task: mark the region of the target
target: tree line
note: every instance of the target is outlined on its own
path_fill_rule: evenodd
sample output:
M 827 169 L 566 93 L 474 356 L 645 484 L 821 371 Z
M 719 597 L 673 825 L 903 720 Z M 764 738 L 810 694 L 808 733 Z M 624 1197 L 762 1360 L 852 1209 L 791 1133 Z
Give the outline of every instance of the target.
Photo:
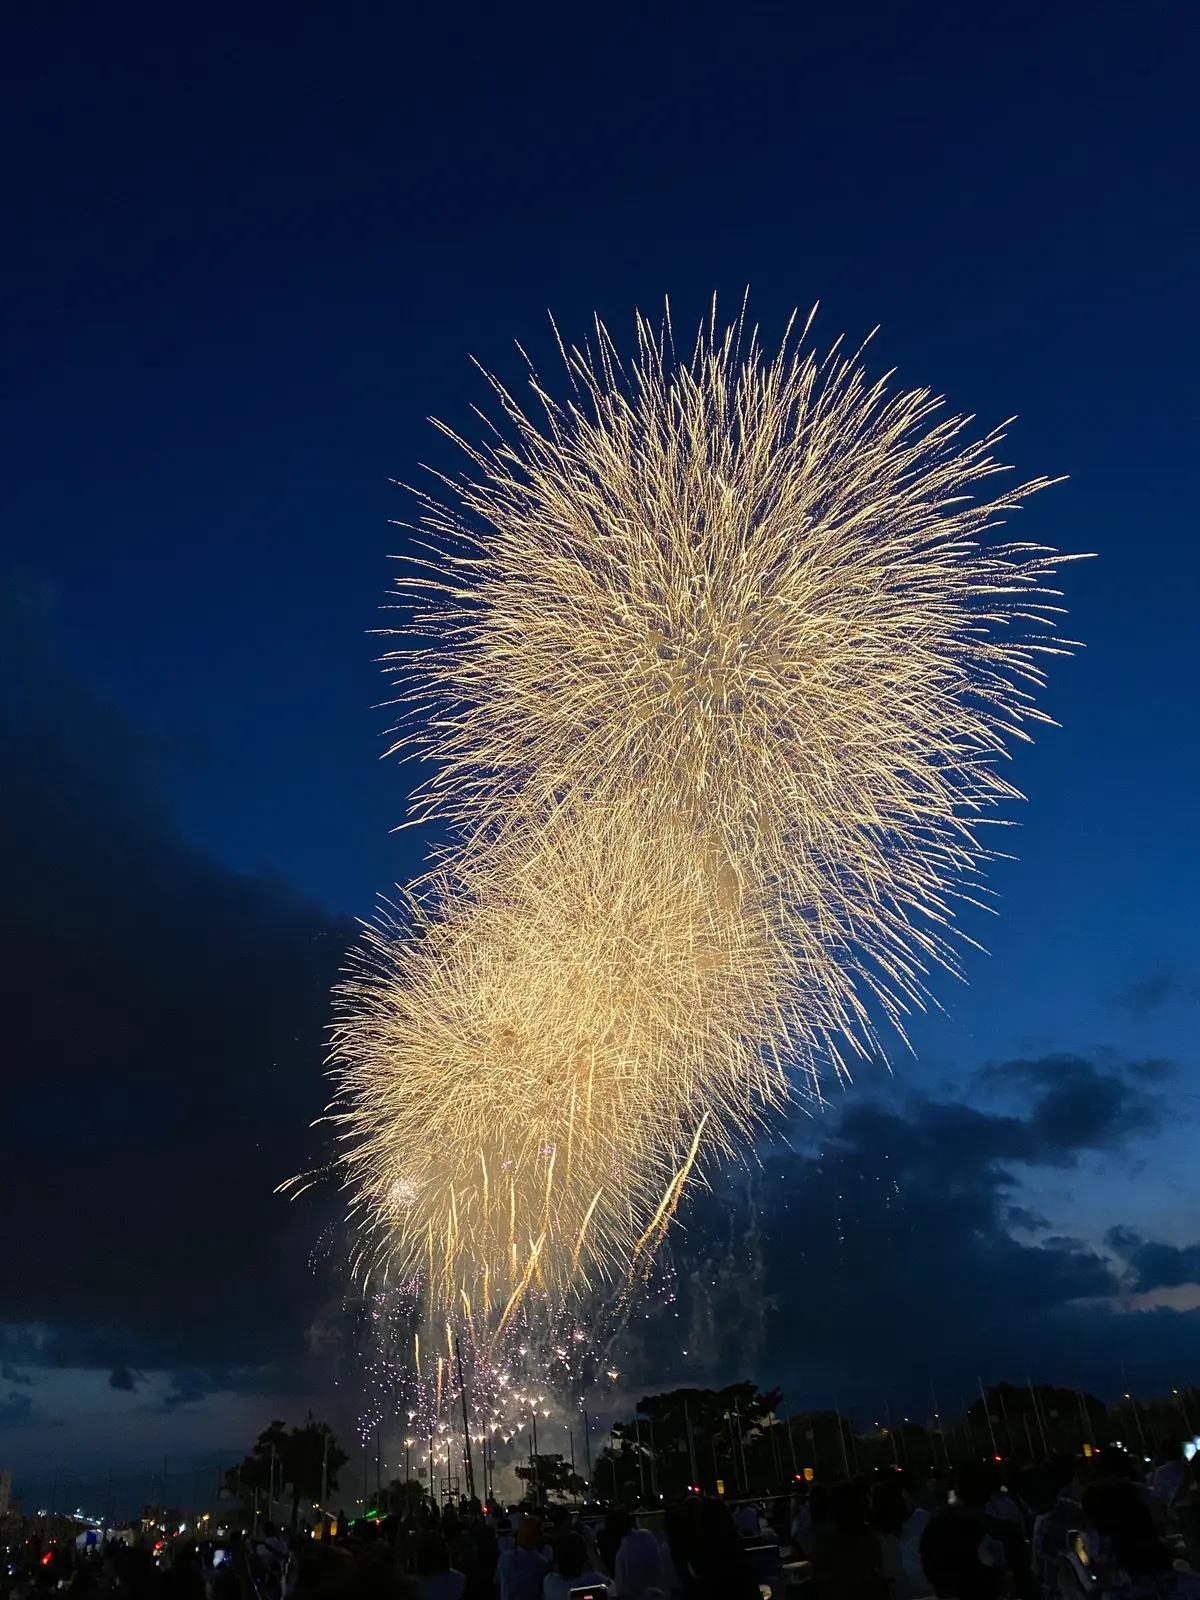
M 863 1427 L 836 1409 L 803 1410 L 780 1416 L 781 1392 L 744 1381 L 719 1389 L 681 1388 L 640 1398 L 630 1419 L 616 1422 L 588 1480 L 560 1455 L 536 1455 L 514 1467 L 516 1474 L 533 1497 L 577 1500 L 590 1493 L 598 1498 L 650 1502 L 694 1492 L 734 1495 L 779 1492 L 801 1480 L 827 1481 L 890 1465 L 922 1475 L 948 1469 L 957 1462 L 989 1456 L 1023 1462 L 1120 1445 L 1137 1454 L 1153 1457 L 1163 1439 L 1193 1438 L 1200 1434 L 1200 1391 L 1189 1388 L 1145 1401 L 1126 1395 L 1112 1407 L 1080 1388 L 1002 1382 L 987 1388 L 958 1415 L 919 1420 L 882 1414 Z M 297 1526 L 303 1514 L 329 1508 L 348 1458 L 329 1426 L 309 1415 L 300 1427 L 272 1420 L 242 1461 L 225 1472 L 222 1487 L 247 1517 L 268 1517 Z M 367 1511 L 401 1513 L 427 1494 L 425 1485 L 408 1476 L 377 1484 Z

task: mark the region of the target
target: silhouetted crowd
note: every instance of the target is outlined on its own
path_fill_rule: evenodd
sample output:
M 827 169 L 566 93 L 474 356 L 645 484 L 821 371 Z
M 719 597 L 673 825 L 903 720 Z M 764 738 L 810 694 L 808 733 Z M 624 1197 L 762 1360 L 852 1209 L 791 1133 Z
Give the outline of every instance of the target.
M 345 1525 L 333 1538 L 287 1533 L 271 1525 L 225 1542 L 126 1543 L 111 1539 L 81 1550 L 70 1540 L 46 1545 L 31 1523 L 6 1550 L 0 1600 L 331 1600 L 766 1600 L 1080 1600 L 1200 1600 L 1200 1456 L 1188 1464 L 1175 1441 L 1164 1441 L 1153 1470 L 1122 1450 L 1107 1449 L 1087 1461 L 1064 1458 L 1019 1468 L 997 1462 L 972 1462 L 919 1482 L 898 1470 L 803 1486 L 798 1494 L 754 1503 L 694 1496 L 640 1513 L 626 1507 L 501 1506 L 492 1499 L 444 1506 L 418 1503 L 408 1513 Z

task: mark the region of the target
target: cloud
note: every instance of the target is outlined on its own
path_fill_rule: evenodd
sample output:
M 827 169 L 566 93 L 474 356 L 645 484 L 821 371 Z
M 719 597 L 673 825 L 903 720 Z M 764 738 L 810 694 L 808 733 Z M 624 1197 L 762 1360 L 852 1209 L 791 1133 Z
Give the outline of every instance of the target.
M 1200 1241 L 1181 1247 L 1144 1238 L 1137 1230 L 1117 1226 L 1108 1231 L 1107 1243 L 1125 1261 L 1130 1290 L 1135 1293 L 1200 1284 Z
M 33 1419 L 33 1405 L 29 1394 L 15 1392 L 0 1398 L 0 1430 L 10 1430 L 25 1426 Z
M 115 1390 L 133 1392 L 136 1388 L 136 1381 L 132 1372 L 126 1367 L 117 1367 L 111 1372 L 108 1380 L 110 1388 Z
M 1115 1004 L 1138 1020 L 1144 1020 L 1170 1003 L 1195 1001 L 1200 995 L 1200 985 L 1193 979 L 1185 978 L 1171 968 L 1165 968 L 1125 986 L 1115 997 Z
M 745 1370 L 746 1351 L 755 1350 L 761 1375 L 826 1404 L 836 1389 L 846 1403 L 877 1403 L 883 1393 L 928 1408 L 930 1382 L 968 1393 L 980 1373 L 1018 1378 L 1027 1370 L 1072 1381 L 1078 1370 L 1101 1388 L 1119 1386 L 1121 1363 L 1166 1365 L 1196 1337 L 1199 1321 L 1186 1303 L 1130 1318 L 1126 1280 L 1109 1246 L 1055 1234 L 1021 1202 L 1021 1174 L 1121 1156 L 1161 1125 L 1165 1110 L 1155 1090 L 1163 1071 L 1070 1054 L 1009 1061 L 986 1068 L 985 1079 L 1013 1109 L 997 1110 L 916 1095 L 901 1104 L 858 1099 L 816 1127 L 808 1153 L 771 1153 L 751 1199 L 725 1180 L 692 1203 L 676 1253 L 678 1277 L 666 1316 L 680 1330 L 677 1346 L 710 1358 L 722 1377 Z M 1177 1281 L 1191 1263 L 1127 1239 L 1140 1250 L 1137 1286 Z M 715 1303 L 728 1320 L 720 1347 L 704 1340 Z M 705 1241 L 710 1231 L 722 1230 L 739 1248 L 712 1252 Z M 748 1305 L 760 1280 L 768 1308 L 764 1327 Z M 645 1341 L 650 1361 L 666 1342 L 654 1335 Z
M 1042 1165 L 1068 1164 L 1082 1152 L 1114 1149 L 1158 1128 L 1163 1117 L 1163 1105 L 1147 1092 L 1145 1085 L 1162 1081 L 1172 1071 L 1171 1064 L 1160 1059 L 1130 1062 L 1107 1072 L 1087 1058 L 1064 1052 L 1035 1058 L 1020 1058 L 990 1065 L 979 1075 L 982 1082 L 991 1086 L 1004 1085 L 1036 1093 L 1032 1111 L 1019 1128 L 1009 1128 L 1023 1150 L 1013 1149 L 1002 1152 L 1004 1158 Z
M 322 1156 L 307 1127 L 326 1097 L 321 1063 L 329 992 L 352 929 L 273 879 L 236 875 L 190 844 L 175 826 L 162 784 L 163 750 L 62 665 L 53 647 L 44 597 L 33 586 L 0 581 L 0 840 L 0 1001 L 5 1019 L 5 1049 L 0 1070 L 0 1165 L 9 1195 L 20 1194 L 23 1226 L 11 1235 L 0 1293 L 0 1355 L 11 1362 L 107 1367 L 115 1389 L 136 1369 L 293 1370 L 304 1357 L 303 1329 L 329 1291 L 312 1272 L 308 1254 L 325 1218 L 275 1197 L 276 1183 Z

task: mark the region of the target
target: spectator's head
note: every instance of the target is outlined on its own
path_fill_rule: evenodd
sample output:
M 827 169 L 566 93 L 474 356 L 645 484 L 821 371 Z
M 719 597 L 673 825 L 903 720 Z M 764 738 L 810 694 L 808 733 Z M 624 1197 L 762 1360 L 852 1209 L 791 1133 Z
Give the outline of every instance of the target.
M 825 1483 L 814 1483 L 809 1498 L 810 1513 L 814 1526 L 822 1526 L 828 1523 L 831 1517 L 833 1502 L 833 1491 L 831 1486 Z
M 450 1566 L 449 1550 L 446 1538 L 439 1532 L 431 1530 L 422 1534 L 417 1546 L 414 1567 L 417 1576 L 434 1576 L 448 1571 Z
M 579 1577 L 585 1569 L 587 1561 L 587 1547 L 582 1535 L 574 1531 L 567 1531 L 555 1543 L 555 1561 L 559 1574 L 569 1580 Z
M 983 1462 L 970 1462 L 961 1464 L 955 1469 L 954 1486 L 958 1504 L 968 1510 L 982 1512 L 993 1491 L 995 1476 L 992 1464 Z
M 541 1549 L 543 1542 L 543 1527 L 540 1517 L 528 1513 L 522 1520 L 516 1534 L 516 1544 L 519 1549 L 536 1551 Z
M 696 1527 L 698 1539 L 706 1560 L 719 1556 L 742 1552 L 742 1542 L 729 1507 L 719 1498 L 706 1498 L 698 1503 Z
M 631 1595 L 642 1595 L 658 1590 L 661 1580 L 661 1554 L 657 1539 L 649 1530 L 634 1528 L 626 1535 L 621 1545 L 619 1560 L 622 1577 L 621 1593 Z
M 871 1524 L 881 1535 L 898 1537 L 909 1515 L 909 1505 L 901 1482 L 896 1474 L 889 1474 L 876 1482 L 871 1488 L 869 1503 L 869 1516 Z
M 839 1530 L 856 1533 L 865 1527 L 867 1519 L 867 1495 L 865 1487 L 861 1482 L 852 1480 L 837 1483 L 832 1489 L 829 1506 L 829 1521 Z
M 1181 1441 L 1175 1436 L 1164 1436 L 1159 1443 L 1159 1454 L 1161 1461 L 1165 1463 L 1178 1461 L 1181 1456 Z
M 609 1537 L 619 1540 L 633 1527 L 633 1520 L 628 1510 L 624 1507 L 614 1506 L 608 1510 L 605 1520 L 605 1530 Z
M 919 1549 L 921 1566 L 938 1600 L 992 1600 L 999 1592 L 998 1574 L 981 1560 L 980 1549 L 985 1537 L 984 1525 L 978 1514 L 959 1506 L 939 1510 L 930 1520 L 921 1537 Z
M 1113 1565 L 1127 1572 L 1131 1578 L 1151 1576 L 1171 1567 L 1171 1556 L 1159 1540 L 1151 1510 L 1135 1486 L 1126 1480 L 1103 1480 L 1092 1484 L 1084 1491 L 1082 1505 L 1085 1522 L 1099 1535 L 1105 1553 Z
M 1064 1495 L 1077 1499 L 1081 1489 L 1079 1478 L 1079 1466 L 1073 1457 L 1063 1454 L 1057 1454 L 1050 1461 L 1047 1468 L 1047 1481 L 1049 1489 L 1054 1498 Z

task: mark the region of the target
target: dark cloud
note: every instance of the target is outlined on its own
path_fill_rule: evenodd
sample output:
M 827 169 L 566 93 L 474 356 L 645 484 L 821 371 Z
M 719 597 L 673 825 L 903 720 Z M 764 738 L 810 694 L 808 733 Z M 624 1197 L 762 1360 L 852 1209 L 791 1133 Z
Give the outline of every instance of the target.
M 13 1429 L 27 1425 L 33 1418 L 33 1404 L 28 1394 L 18 1392 L 14 1392 L 0 1398 L 0 1430 Z
M 0 593 L 0 781 L 0 1000 L 5 1018 L 0 1161 L 9 1195 L 20 1195 L 22 1226 L 11 1233 L 0 1288 L 0 1349 L 7 1359 L 83 1363 L 112 1369 L 288 1363 L 300 1357 L 305 1323 L 324 1292 L 308 1266 L 319 1219 L 273 1195 L 276 1184 L 320 1155 L 307 1126 L 326 1098 L 321 1066 L 329 990 L 352 930 L 277 881 L 234 874 L 185 841 L 174 826 L 159 776 L 165 753 L 62 666 L 50 644 L 43 600 L 35 590 L 10 582 Z
M 1169 1003 L 1195 1001 L 1200 994 L 1200 987 L 1194 979 L 1185 978 L 1172 969 L 1162 969 L 1128 985 L 1116 995 L 1116 1005 L 1139 1020 L 1143 1020 Z
M 136 1390 L 136 1381 L 132 1372 L 126 1367 L 119 1367 L 113 1369 L 109 1377 L 109 1386 L 114 1390 L 130 1392 Z
M 1187 1284 L 1200 1284 L 1200 1241 L 1181 1247 L 1144 1238 L 1137 1230 L 1117 1226 L 1109 1231 L 1107 1241 L 1112 1249 L 1125 1260 L 1129 1275 L 1129 1287 L 1132 1292 L 1140 1293 L 1159 1288 L 1172 1288 Z
M 1068 1169 L 1086 1155 L 1117 1155 L 1159 1125 L 1164 1111 L 1140 1063 L 1103 1066 L 1080 1055 L 1059 1055 L 995 1064 L 986 1077 L 1016 1109 L 1000 1111 L 918 1097 L 901 1106 L 857 1101 L 816 1129 L 820 1142 L 807 1153 L 769 1158 L 752 1205 L 727 1182 L 692 1204 L 689 1231 L 677 1248 L 679 1289 L 666 1314 L 680 1330 L 679 1346 L 709 1357 L 722 1372 L 739 1369 L 739 1353 L 755 1348 L 764 1374 L 827 1401 L 836 1389 L 847 1403 L 876 1403 L 885 1392 L 928 1406 L 930 1381 L 968 1392 L 979 1373 L 1020 1377 L 1027 1369 L 1072 1381 L 1078 1368 L 1107 1389 L 1119 1387 L 1122 1362 L 1137 1370 L 1181 1356 L 1200 1324 L 1191 1314 L 1121 1315 L 1117 1307 L 1128 1282 L 1105 1249 L 1049 1231 L 1018 1199 L 1020 1173 L 1039 1168 Z M 1137 1240 L 1139 1271 L 1184 1272 L 1189 1264 Z M 704 1338 L 716 1303 L 732 1323 L 720 1348 Z M 765 1328 L 747 1308 L 749 1286 L 760 1281 L 768 1308 Z M 722 1230 L 738 1247 L 715 1254 L 702 1243 L 709 1230 Z M 757 1212 L 757 1233 L 746 1219 Z
M 196 1367 L 189 1367 L 173 1371 L 170 1376 L 170 1388 L 164 1400 L 164 1409 L 173 1410 L 183 1405 L 200 1401 L 216 1387 L 213 1377 L 209 1371 Z
M 1057 1053 L 1037 1058 L 1022 1058 L 989 1065 L 980 1076 L 985 1083 L 1006 1085 L 1036 1094 L 1031 1113 L 1014 1127 L 1008 1118 L 1005 1133 L 1016 1140 L 1014 1148 L 996 1152 L 1005 1159 L 1048 1165 L 1069 1163 L 1082 1152 L 1117 1148 L 1136 1136 L 1154 1131 L 1162 1118 L 1163 1105 L 1149 1094 L 1144 1085 L 1161 1081 L 1170 1074 L 1172 1064 L 1158 1059 L 1125 1063 L 1118 1069 L 1104 1070 L 1088 1058 L 1068 1053 Z

